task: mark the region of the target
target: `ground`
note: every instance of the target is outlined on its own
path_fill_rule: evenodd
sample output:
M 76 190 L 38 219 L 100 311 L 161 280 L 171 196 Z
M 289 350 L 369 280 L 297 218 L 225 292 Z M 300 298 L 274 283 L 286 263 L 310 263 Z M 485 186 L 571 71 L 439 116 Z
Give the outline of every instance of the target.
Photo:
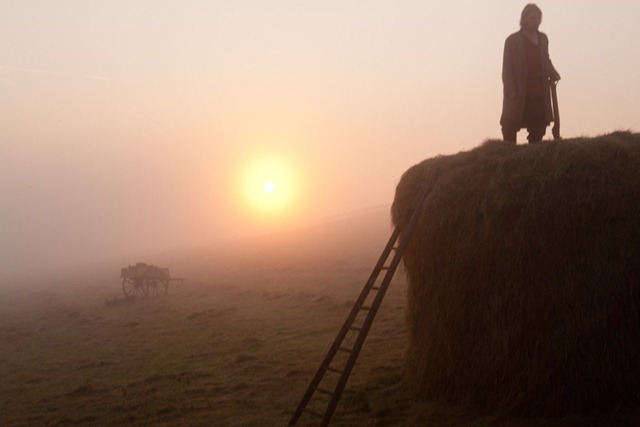
M 265 245 L 236 245 L 232 251 L 210 253 L 164 254 L 163 260 L 182 267 L 190 280 L 171 284 L 167 297 L 130 301 L 122 298 L 118 277 L 120 265 L 28 285 L 0 288 L 0 426 L 57 425 L 120 425 L 124 424 L 182 426 L 285 426 L 312 377 L 366 281 L 390 233 L 386 215 L 347 227 L 353 234 L 340 230 L 340 239 L 323 232 L 308 234 L 305 249 L 297 241 L 265 253 Z M 332 426 L 482 426 L 639 425 L 634 419 L 581 417 L 521 420 L 481 414 L 467 408 L 417 400 L 402 385 L 402 364 L 408 336 L 405 328 L 406 282 L 401 269 L 393 280 L 339 404 Z M 316 425 L 303 418 L 298 425 Z

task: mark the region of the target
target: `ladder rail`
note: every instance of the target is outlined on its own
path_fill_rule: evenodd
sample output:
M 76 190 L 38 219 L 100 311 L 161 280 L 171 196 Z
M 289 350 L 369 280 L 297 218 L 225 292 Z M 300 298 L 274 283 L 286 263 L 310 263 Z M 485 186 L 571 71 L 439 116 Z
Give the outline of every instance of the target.
M 311 399 L 317 387 L 321 381 L 340 347 L 340 345 L 343 341 L 356 318 L 370 291 L 377 279 L 381 270 L 394 247 L 400 233 L 399 229 L 396 229 L 389 240 L 370 276 L 339 332 L 307 389 L 301 401 L 289 422 L 289 426 L 293 426 L 302 414 L 304 409 Z
M 331 419 L 350 376 L 351 372 L 354 367 L 363 345 L 387 290 L 390 284 L 394 274 L 403 255 L 397 250 L 386 273 L 369 311 L 364 321 L 348 360 L 347 361 L 343 372 L 336 386 L 322 421 L 322 426 L 327 426 Z
M 405 228 L 395 227 L 393 232 L 370 276 L 343 325 L 317 371 L 290 420 L 288 426 L 295 426 L 301 415 L 305 412 L 318 416 L 319 414 L 306 408 L 327 371 L 341 374 L 322 419 L 321 426 L 326 427 L 330 422 L 354 366 L 379 308 L 412 235 L 418 221 L 418 213 L 426 198 L 426 187 L 408 221 Z M 378 291 L 361 326 L 355 329 L 358 333 L 355 343 L 343 370 L 339 371 L 330 366 L 335 356 L 362 307 L 372 289 Z M 386 270 L 382 283 L 378 287 L 374 286 L 379 277 L 382 270 Z M 395 249 L 395 253 L 389 265 L 385 265 L 393 249 Z

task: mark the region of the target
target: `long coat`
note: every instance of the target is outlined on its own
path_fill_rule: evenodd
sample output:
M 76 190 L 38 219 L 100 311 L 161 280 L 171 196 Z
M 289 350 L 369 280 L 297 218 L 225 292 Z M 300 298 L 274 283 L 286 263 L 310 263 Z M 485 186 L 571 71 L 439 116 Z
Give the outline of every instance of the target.
M 500 123 L 513 123 L 518 124 L 522 123 L 524 113 L 527 84 L 527 74 L 528 70 L 525 52 L 523 36 L 520 31 L 510 35 L 505 41 L 502 72 L 503 88 L 503 105 Z M 549 53 L 549 42 L 547 36 L 539 32 L 539 46 L 543 76 L 544 98 L 545 120 L 547 125 L 554 120 L 551 104 L 550 85 L 548 77 L 557 76 L 558 74 L 550 60 Z M 506 96 L 511 92 L 517 93 L 515 99 L 511 99 Z

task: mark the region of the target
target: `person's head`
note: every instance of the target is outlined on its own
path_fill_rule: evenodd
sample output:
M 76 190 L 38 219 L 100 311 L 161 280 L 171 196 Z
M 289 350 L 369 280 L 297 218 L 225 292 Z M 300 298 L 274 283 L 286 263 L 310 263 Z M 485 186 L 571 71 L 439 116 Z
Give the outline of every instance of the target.
M 533 30 L 537 30 L 542 20 L 542 11 L 537 5 L 533 3 L 528 3 L 523 9 L 521 14 L 520 23 L 521 28 Z

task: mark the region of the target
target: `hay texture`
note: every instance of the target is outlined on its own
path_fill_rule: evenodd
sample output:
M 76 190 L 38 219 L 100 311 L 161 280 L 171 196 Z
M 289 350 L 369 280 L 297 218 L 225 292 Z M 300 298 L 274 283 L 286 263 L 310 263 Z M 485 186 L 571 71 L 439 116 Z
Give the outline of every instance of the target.
M 636 411 L 640 404 L 640 134 L 617 132 L 608 135 L 532 145 L 513 145 L 491 140 L 471 151 L 427 160 L 407 170 L 398 184 L 392 210 L 395 226 L 405 227 L 415 209 L 419 218 L 404 255 L 409 282 L 408 301 L 409 342 L 406 363 L 406 381 L 422 397 L 472 405 L 483 410 L 518 415 L 547 415 L 583 412 Z

